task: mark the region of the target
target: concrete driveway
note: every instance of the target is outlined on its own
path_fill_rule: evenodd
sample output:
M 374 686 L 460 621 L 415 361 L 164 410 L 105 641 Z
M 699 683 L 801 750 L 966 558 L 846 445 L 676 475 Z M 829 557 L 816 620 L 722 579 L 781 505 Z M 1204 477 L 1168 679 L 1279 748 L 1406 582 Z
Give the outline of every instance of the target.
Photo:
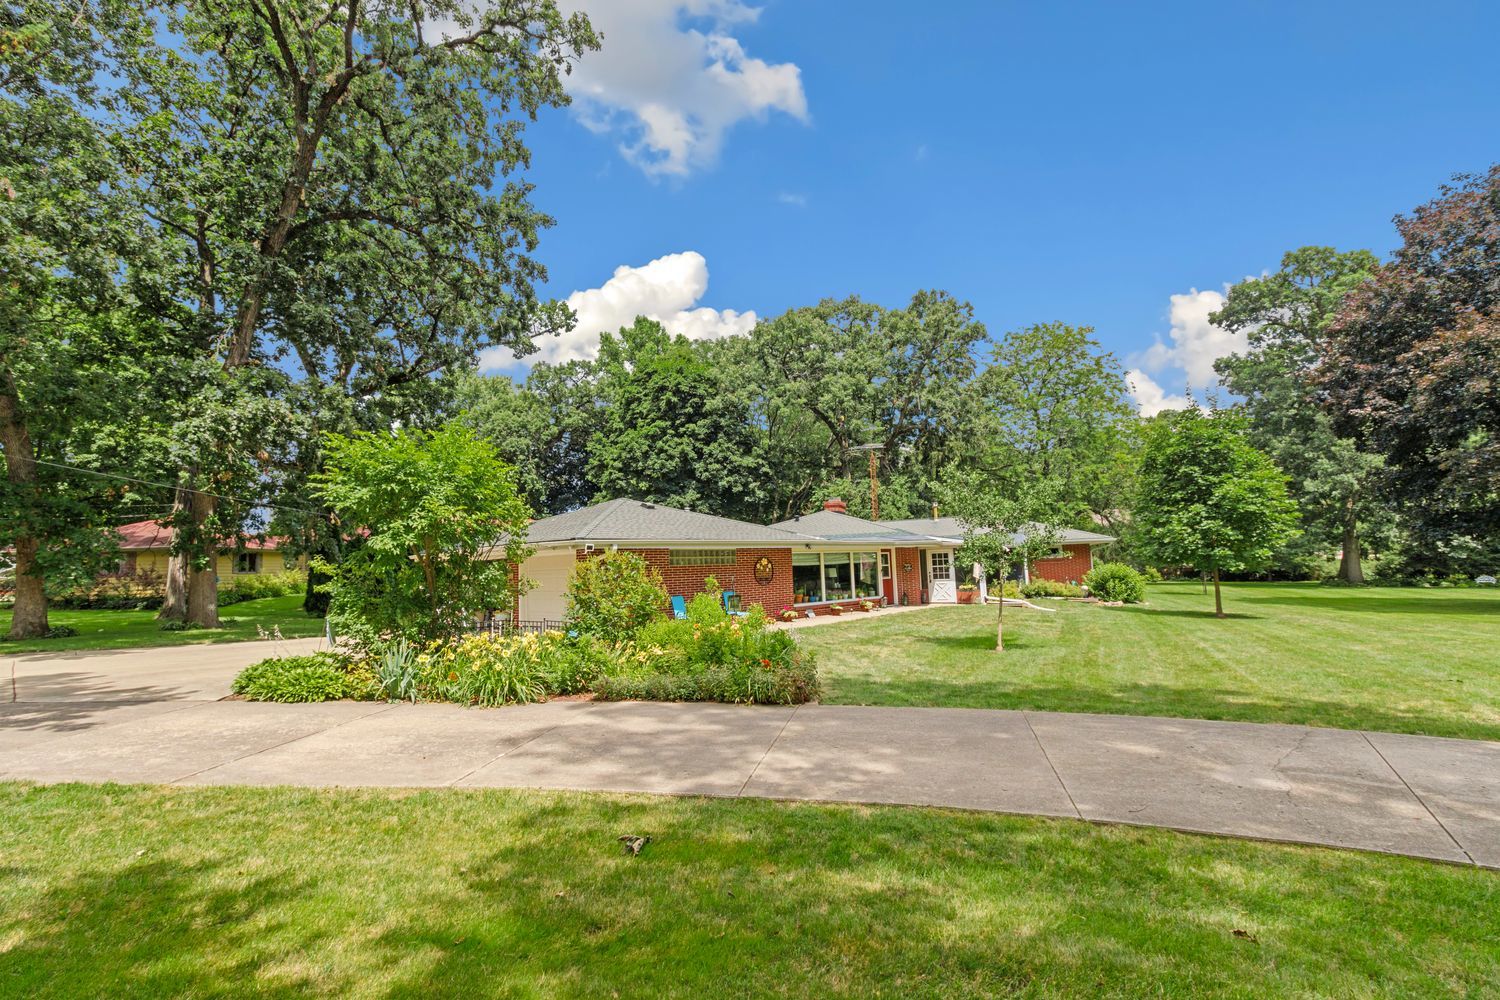
M 526 787 L 940 806 L 1166 827 L 1199 832 L 1372 850 L 1500 868 L 1500 744 L 1289 726 L 1152 718 L 957 709 L 562 702 L 494 710 L 350 702 L 301 706 L 219 701 L 239 667 L 272 653 L 267 644 L 249 643 L 58 658 L 16 658 L 9 697 L 0 702 L 0 779 L 344 786 Z M 283 651 L 315 649 L 319 640 L 274 644 Z

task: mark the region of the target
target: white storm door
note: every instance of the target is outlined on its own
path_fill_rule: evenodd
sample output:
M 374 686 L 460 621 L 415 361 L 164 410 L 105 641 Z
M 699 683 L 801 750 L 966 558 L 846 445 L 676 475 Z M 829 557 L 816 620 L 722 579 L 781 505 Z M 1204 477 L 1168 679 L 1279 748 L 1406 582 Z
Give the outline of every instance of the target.
M 952 553 L 948 551 L 928 550 L 929 570 L 929 590 L 930 604 L 957 604 L 956 587 L 953 570 Z

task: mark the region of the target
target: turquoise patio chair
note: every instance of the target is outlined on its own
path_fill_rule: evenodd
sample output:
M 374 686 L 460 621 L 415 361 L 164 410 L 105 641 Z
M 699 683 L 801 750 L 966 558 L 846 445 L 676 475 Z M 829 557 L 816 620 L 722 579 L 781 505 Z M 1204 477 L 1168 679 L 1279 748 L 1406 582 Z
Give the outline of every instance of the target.
M 738 594 L 732 591 L 725 591 L 722 595 L 722 600 L 726 612 L 732 616 L 741 617 L 748 616 L 748 612 L 741 610 L 741 600 Z
M 686 620 L 687 614 L 685 600 L 682 596 L 675 595 L 670 597 L 670 601 L 673 617 L 679 620 Z

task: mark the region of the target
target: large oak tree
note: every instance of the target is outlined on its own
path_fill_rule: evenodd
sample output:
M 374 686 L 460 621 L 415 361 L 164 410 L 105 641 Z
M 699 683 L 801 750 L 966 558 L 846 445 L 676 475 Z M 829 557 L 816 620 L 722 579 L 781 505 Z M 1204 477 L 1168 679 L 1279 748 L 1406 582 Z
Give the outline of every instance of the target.
M 561 79 L 573 60 L 599 42 L 584 16 L 561 14 L 551 0 L 498 0 L 479 14 L 455 1 L 192 0 L 158 9 L 159 31 L 109 52 L 125 108 L 117 124 L 127 134 L 134 195 L 155 226 L 169 266 L 133 274 L 137 292 L 188 336 L 204 366 L 204 390 L 185 403 L 178 443 L 177 563 L 185 578 L 185 599 L 164 609 L 207 626 L 217 623 L 212 551 L 238 529 L 242 510 L 225 510 L 220 497 L 251 492 L 266 484 L 278 435 L 294 448 L 292 415 L 274 411 L 290 380 L 305 378 L 359 398 L 425 379 L 491 345 L 527 352 L 533 336 L 557 330 L 571 320 L 563 306 L 539 304 L 534 289 L 545 273 L 532 254 L 549 219 L 530 203 L 524 125 L 543 108 L 567 103 Z

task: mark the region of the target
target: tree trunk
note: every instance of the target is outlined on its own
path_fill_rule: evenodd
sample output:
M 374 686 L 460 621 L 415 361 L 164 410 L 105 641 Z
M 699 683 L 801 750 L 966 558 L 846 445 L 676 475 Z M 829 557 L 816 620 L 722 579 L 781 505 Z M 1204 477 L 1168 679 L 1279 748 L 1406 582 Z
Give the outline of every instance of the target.
M 158 620 L 186 621 L 187 615 L 187 560 L 183 553 L 171 553 L 168 558 L 165 583 L 165 594 L 163 604 L 157 615 Z M 173 509 L 174 521 L 184 505 L 185 491 L 179 487 L 174 492 Z
M 204 628 L 219 628 L 216 567 L 217 559 L 217 544 L 207 526 L 214 512 L 216 499 L 201 492 L 192 492 L 191 499 L 195 544 L 202 554 L 207 554 L 208 563 L 205 568 L 198 568 L 196 559 L 189 561 L 187 569 L 187 620 Z
M 309 563 L 304 601 L 302 609 L 311 616 L 325 619 L 329 609 L 331 594 L 318 590 L 332 579 L 326 574 L 319 572 Z
M 14 640 L 44 637 L 49 628 L 45 580 L 37 565 L 38 541 L 34 535 L 18 533 L 13 542 L 15 553 L 15 599 L 8 638 Z M 15 381 L 7 369 L 0 390 L 0 445 L 4 449 L 8 482 L 20 492 L 34 491 L 36 487 L 36 465 L 33 444 L 21 413 Z
M 14 542 L 15 554 L 15 598 L 10 629 L 6 638 L 13 640 L 44 638 L 49 630 L 48 607 L 44 577 L 37 571 L 36 558 L 38 543 L 33 537 L 17 537 Z
M 1005 583 L 1008 574 L 1002 572 L 999 594 L 999 600 L 997 606 L 997 616 L 996 651 L 1003 651 L 1003 615 Z
M 1223 610 L 1220 586 L 1220 572 L 1217 566 L 1213 571 L 1213 575 L 1215 606 L 1215 617 L 1222 619 L 1227 617 Z
M 1365 581 L 1361 563 L 1358 527 L 1351 500 L 1346 506 L 1343 532 L 1341 561 L 1338 575 L 1341 580 L 1352 585 L 1362 585 Z
M 156 617 L 160 620 L 186 621 L 187 617 L 187 559 L 182 553 L 169 554 L 166 573 L 164 602 Z

